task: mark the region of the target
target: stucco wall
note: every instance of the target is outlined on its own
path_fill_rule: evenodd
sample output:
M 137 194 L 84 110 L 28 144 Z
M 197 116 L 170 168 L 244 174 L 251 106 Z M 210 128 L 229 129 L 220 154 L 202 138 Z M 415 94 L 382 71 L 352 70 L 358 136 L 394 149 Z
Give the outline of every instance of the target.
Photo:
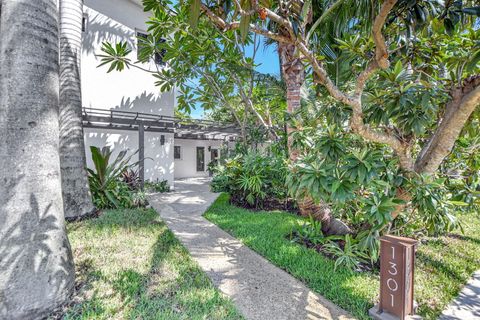
M 175 96 L 173 92 L 169 92 L 161 94 L 154 84 L 154 77 L 147 72 L 135 68 L 131 68 L 122 72 L 114 71 L 107 73 L 108 67 L 104 66 L 99 68 L 100 60 L 96 55 L 102 54 L 101 48 L 104 41 L 108 41 L 113 44 L 125 40 L 132 51 L 128 57 L 132 61 L 136 61 L 137 43 L 135 29 L 146 30 L 145 22 L 148 18 L 148 14 L 144 13 L 141 7 L 126 0 L 85 0 L 84 12 L 87 16 L 87 31 L 83 33 L 81 74 L 82 78 L 82 94 L 83 106 L 95 108 L 152 113 L 173 116 L 174 112 Z M 154 63 L 139 64 L 143 69 L 156 70 Z
M 101 59 L 95 56 L 101 53 L 102 42 L 107 41 L 113 44 L 120 41 L 126 41 L 132 51 L 129 56 L 132 61 L 136 61 L 136 29 L 144 31 L 147 29 L 145 22 L 148 18 L 148 14 L 143 11 L 142 7 L 127 0 L 84 0 L 84 12 L 87 18 L 86 30 L 83 34 L 82 49 L 81 77 L 82 81 L 82 98 L 84 107 L 151 113 L 155 114 L 173 116 L 176 101 L 174 92 L 160 93 L 154 84 L 154 79 L 151 74 L 134 68 L 127 69 L 121 72 L 113 71 L 107 74 L 108 66 L 98 67 Z M 145 131 L 145 157 L 149 157 L 154 160 L 145 159 L 145 179 L 167 179 L 173 186 L 173 172 L 174 168 L 173 153 L 173 134 L 164 134 L 166 138 L 165 146 L 160 144 L 160 136 L 164 133 L 151 133 Z M 87 166 L 92 166 L 89 146 L 94 145 L 100 147 L 107 145 L 115 149 L 115 156 L 119 151 L 127 148 L 133 151 L 138 150 L 138 133 L 133 131 L 98 129 L 85 129 L 85 136 L 87 159 Z M 140 64 L 145 69 L 156 70 L 155 64 Z M 133 161 L 137 161 L 139 157 L 135 156 Z
M 174 175 L 176 179 L 180 178 L 208 176 L 207 166 L 211 160 L 211 154 L 207 147 L 211 146 L 213 148 L 219 149 L 219 154 L 222 145 L 222 141 L 206 140 L 194 140 L 180 139 L 176 138 L 174 144 L 181 147 L 181 159 L 175 159 L 175 170 Z M 196 167 L 196 146 L 205 147 L 205 171 L 197 172 Z
M 145 152 L 145 179 L 153 181 L 157 180 L 169 180 L 169 185 L 173 186 L 174 174 L 173 154 L 173 134 L 150 132 L 146 131 L 144 134 Z M 96 146 L 100 148 L 104 146 L 109 146 L 113 151 L 111 159 L 113 161 L 121 150 L 129 150 L 128 155 L 138 150 L 138 133 L 134 131 L 101 129 L 94 129 L 84 128 L 87 160 L 87 166 L 93 169 L 93 164 L 91 157 L 90 146 Z M 160 140 L 161 135 L 165 135 L 165 143 L 162 147 Z M 131 160 L 132 163 L 139 160 L 138 155 L 134 155 Z

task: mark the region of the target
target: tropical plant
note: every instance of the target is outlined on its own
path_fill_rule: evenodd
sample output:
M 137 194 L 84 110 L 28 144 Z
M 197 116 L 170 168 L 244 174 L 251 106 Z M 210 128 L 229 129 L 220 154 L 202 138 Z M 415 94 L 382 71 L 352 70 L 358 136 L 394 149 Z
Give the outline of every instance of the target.
M 344 236 L 343 243 L 333 242 L 334 241 L 327 242 L 324 246 L 323 250 L 328 254 L 333 255 L 336 259 L 334 266 L 335 270 L 339 267 L 344 267 L 351 270 L 359 270 L 362 263 L 366 263 L 369 259 L 368 255 L 364 251 L 361 247 L 358 241 L 351 236 L 348 234 Z
M 103 209 L 108 208 L 127 208 L 133 205 L 129 186 L 125 182 L 121 181 L 122 174 L 127 170 L 136 165 L 136 163 L 130 163 L 130 159 L 138 152 L 135 152 L 127 157 L 127 150 L 121 150 L 113 162 L 109 162 L 113 151 L 108 147 L 99 148 L 91 145 L 90 149 L 95 170 L 88 168 L 90 188 L 91 190 L 94 204 L 99 208 Z
M 297 222 L 290 233 L 289 238 L 292 241 L 303 244 L 316 246 L 319 245 L 323 246 L 328 242 L 343 239 L 339 236 L 327 236 L 323 233 L 322 228 L 321 221 L 319 221 L 312 216 L 311 216 L 301 224 Z
M 223 165 L 218 165 L 212 182 L 212 190 L 218 192 L 228 192 L 231 196 L 231 201 L 243 206 L 258 208 L 263 208 L 267 201 L 276 201 L 280 203 L 284 202 L 287 197 L 284 186 L 286 171 L 286 167 L 283 158 L 269 154 L 262 154 L 260 151 L 248 150 L 247 151 L 238 153 L 231 158 L 224 160 Z
M 416 232 L 435 234 L 444 231 L 449 231 L 458 226 L 451 212 L 454 208 L 453 203 L 445 189 L 443 179 L 432 181 L 427 175 L 404 176 L 397 166 L 397 160 L 387 149 L 379 147 L 375 149 L 371 146 L 365 145 L 361 139 L 345 136 L 340 128 L 329 128 L 323 130 L 305 128 L 303 134 L 295 134 L 293 143 L 297 146 L 300 156 L 287 175 L 286 183 L 293 196 L 301 197 L 302 193 L 308 193 L 314 200 L 321 199 L 328 202 L 337 216 L 348 222 L 353 233 L 361 232 L 367 227 L 372 231 L 382 232 L 389 224 L 388 232 L 411 234 Z M 409 204 L 409 211 L 397 212 L 399 206 L 405 204 L 406 200 L 397 196 L 399 188 L 412 195 Z M 392 225 L 395 216 L 400 217 Z
M 26 0 L 1 2 L 0 19 L 0 132 L 0 161 L 1 165 L 0 176 L 2 183 L 0 190 L 0 270 L 0 319 L 42 319 L 68 302 L 75 285 L 75 275 L 71 249 L 66 232 L 62 196 L 58 143 L 59 122 L 58 113 L 59 56 L 58 13 L 57 0 L 39 0 L 34 3 Z
M 121 177 L 122 177 L 122 181 L 127 184 L 131 191 L 140 190 L 140 178 L 137 170 L 130 169 L 126 169 L 126 170 L 122 172 Z
M 140 190 L 136 190 L 138 191 L 133 192 L 131 196 L 132 206 L 135 207 L 145 207 L 149 204 L 148 201 L 145 191 Z

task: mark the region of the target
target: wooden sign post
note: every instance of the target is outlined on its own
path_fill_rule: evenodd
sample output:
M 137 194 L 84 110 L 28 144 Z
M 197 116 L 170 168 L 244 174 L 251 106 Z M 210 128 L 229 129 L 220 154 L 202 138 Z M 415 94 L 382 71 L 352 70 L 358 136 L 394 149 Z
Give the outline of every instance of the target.
M 379 304 L 370 309 L 369 313 L 374 319 L 389 320 L 422 319 L 414 314 L 414 302 L 413 298 L 414 280 L 415 249 L 417 241 L 409 238 L 386 235 L 380 238 L 380 299 Z

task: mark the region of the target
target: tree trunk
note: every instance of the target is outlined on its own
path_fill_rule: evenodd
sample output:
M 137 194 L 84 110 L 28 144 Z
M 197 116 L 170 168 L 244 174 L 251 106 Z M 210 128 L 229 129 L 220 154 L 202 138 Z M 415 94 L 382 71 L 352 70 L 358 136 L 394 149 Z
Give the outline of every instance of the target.
M 301 60 L 294 56 L 295 46 L 290 44 L 279 43 L 278 48 L 280 59 L 282 76 L 285 82 L 287 89 L 286 97 L 287 99 L 287 112 L 290 114 L 296 111 L 301 105 L 301 87 L 305 80 L 305 70 Z M 291 148 L 292 142 L 291 133 L 293 129 L 287 126 L 288 144 L 290 159 L 292 162 L 296 161 L 298 155 L 298 151 Z
M 305 80 L 305 69 L 300 59 L 295 56 L 295 46 L 290 44 L 279 43 L 278 47 L 281 65 L 282 75 L 287 87 L 287 112 L 290 114 L 296 111 L 301 105 L 301 88 Z M 306 196 L 302 199 L 297 199 L 297 203 L 299 208 L 300 214 L 304 216 L 311 216 L 322 222 L 322 231 L 326 234 L 346 234 L 351 231 L 343 222 L 337 219 L 332 219 L 331 211 L 328 205 L 323 203 L 316 204 L 311 197 Z M 292 162 L 295 162 L 298 157 L 298 151 L 292 148 L 292 140 L 291 136 L 292 128 L 287 127 L 289 156 Z
M 86 161 L 82 123 L 82 107 L 80 73 L 80 67 L 82 32 L 83 5 L 82 0 L 60 0 L 60 101 L 59 105 L 60 143 L 60 161 L 62 180 L 62 188 L 65 217 L 70 219 L 80 217 L 88 214 L 95 210 L 92 201 L 88 183 L 87 173 L 85 169 Z
M 59 130 L 58 123 L 59 64 L 58 55 L 58 9 L 56 0 L 1 0 L 0 24 L 0 142 L 0 319 L 38 319 L 46 316 L 53 310 L 67 301 L 74 287 L 74 269 L 72 255 L 64 224 L 58 145 Z

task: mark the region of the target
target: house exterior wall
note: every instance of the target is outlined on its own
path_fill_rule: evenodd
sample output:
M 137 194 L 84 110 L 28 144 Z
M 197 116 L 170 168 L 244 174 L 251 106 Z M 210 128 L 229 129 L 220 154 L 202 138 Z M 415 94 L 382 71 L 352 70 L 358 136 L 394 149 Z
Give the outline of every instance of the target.
M 211 160 L 211 154 L 208 150 L 208 146 L 219 150 L 219 154 L 223 143 L 222 141 L 214 140 L 200 140 L 182 139 L 176 138 L 174 145 L 181 147 L 181 159 L 175 159 L 175 170 L 174 175 L 175 179 L 178 179 L 190 177 L 197 177 L 208 176 L 207 167 Z M 205 147 L 205 171 L 198 172 L 196 169 L 196 147 Z
M 174 174 L 174 163 L 169 159 L 173 158 L 173 134 L 169 133 L 164 133 L 150 132 L 146 131 L 144 134 L 145 154 L 145 179 L 150 181 L 163 180 L 168 180 L 170 186 L 173 186 Z M 123 130 L 98 129 L 84 128 L 85 142 L 86 146 L 96 146 L 101 147 L 106 146 L 110 147 L 113 151 L 111 158 L 113 160 L 117 157 L 118 153 L 123 150 L 128 150 L 127 157 L 138 149 L 138 132 Z M 94 167 L 91 157 L 91 152 L 89 147 L 86 149 L 87 165 L 90 169 Z M 165 135 L 165 142 L 163 146 L 160 143 L 161 135 Z M 133 156 L 131 162 L 138 162 L 138 156 Z
M 154 78 L 146 72 L 135 68 L 126 69 L 121 72 L 113 71 L 107 74 L 108 66 L 98 67 L 101 59 L 95 56 L 101 53 L 102 42 L 107 41 L 113 44 L 120 41 L 126 41 L 132 51 L 128 56 L 132 61 L 136 61 L 137 55 L 137 45 L 136 30 L 145 31 L 148 14 L 144 12 L 142 7 L 128 0 L 84 0 L 84 13 L 86 20 L 86 29 L 83 33 L 81 66 L 82 94 L 83 107 L 111 110 L 109 109 L 173 116 L 176 100 L 174 91 L 161 94 L 154 84 Z M 162 133 L 145 132 L 145 179 L 154 180 L 168 180 L 173 187 L 173 172 L 174 168 L 173 153 L 173 134 Z M 123 149 L 128 149 L 133 152 L 138 149 L 138 133 L 134 131 L 99 129 L 84 128 L 87 159 L 87 166 L 92 167 L 90 145 L 101 147 L 108 145 L 114 149 L 114 157 Z M 153 62 L 140 65 L 144 69 L 157 70 Z M 166 137 L 164 146 L 160 144 L 160 138 L 162 134 Z M 134 156 L 132 162 L 138 161 L 138 156 Z

